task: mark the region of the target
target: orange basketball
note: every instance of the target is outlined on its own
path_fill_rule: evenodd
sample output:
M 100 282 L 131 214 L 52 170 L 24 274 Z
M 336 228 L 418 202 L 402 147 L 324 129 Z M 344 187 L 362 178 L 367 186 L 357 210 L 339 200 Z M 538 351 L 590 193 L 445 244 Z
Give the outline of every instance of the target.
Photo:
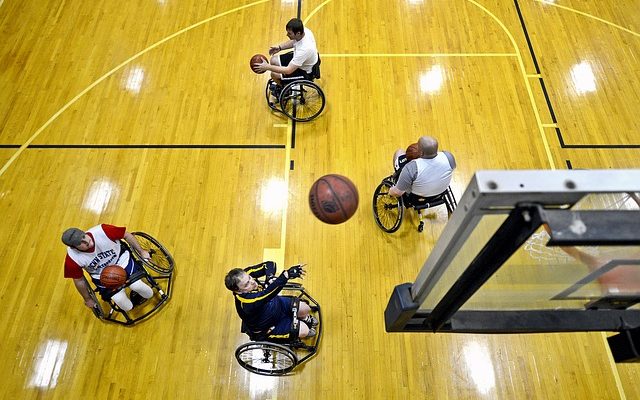
M 421 153 L 417 143 L 413 144 L 409 145 L 406 150 L 406 157 L 407 161 L 410 161 L 421 157 Z
M 330 174 L 319 178 L 312 186 L 309 193 L 309 205 L 312 212 L 317 218 L 326 223 L 331 224 L 339 224 L 348 220 L 355 212 L 358 206 L 359 198 L 357 189 L 353 183 L 347 178 L 343 176 L 335 174 Z
M 266 71 L 260 72 L 256 71 L 254 68 L 254 64 L 261 64 L 263 61 L 268 62 L 267 58 L 264 55 L 260 54 L 255 54 L 255 55 L 251 57 L 250 64 L 250 66 L 253 72 L 260 74 L 264 73 Z
M 125 270 L 121 267 L 117 265 L 112 265 L 104 268 L 100 275 L 100 281 L 106 288 L 113 289 L 122 286 L 126 282 L 127 274 Z

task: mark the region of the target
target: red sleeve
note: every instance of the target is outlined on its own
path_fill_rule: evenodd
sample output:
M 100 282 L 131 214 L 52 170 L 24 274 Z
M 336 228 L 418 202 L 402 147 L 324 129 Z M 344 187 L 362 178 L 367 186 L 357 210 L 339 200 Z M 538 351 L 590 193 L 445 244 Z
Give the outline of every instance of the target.
M 120 240 L 124 238 L 124 235 L 126 231 L 126 227 L 120 227 L 107 224 L 101 224 L 101 226 L 107 237 L 113 241 Z
M 77 279 L 82 278 L 83 274 L 82 268 L 74 261 L 67 255 L 65 259 L 64 270 L 64 277 L 67 278 Z

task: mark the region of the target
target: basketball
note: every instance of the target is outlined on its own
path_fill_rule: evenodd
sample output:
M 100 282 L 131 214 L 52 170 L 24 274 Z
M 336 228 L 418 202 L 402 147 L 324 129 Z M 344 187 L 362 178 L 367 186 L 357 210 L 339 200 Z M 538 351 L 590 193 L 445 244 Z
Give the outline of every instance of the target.
M 416 143 L 409 145 L 406 150 L 406 157 L 408 161 L 414 160 L 415 159 L 420 158 L 421 154 L 420 150 L 417 143 Z
M 106 288 L 113 289 L 122 286 L 126 282 L 127 276 L 126 271 L 121 267 L 117 265 L 112 265 L 104 268 L 100 275 L 100 281 Z
M 256 71 L 254 68 L 254 64 L 261 64 L 263 61 L 268 62 L 267 58 L 263 55 L 261 54 L 257 54 L 252 57 L 251 58 L 250 62 L 250 66 L 253 71 L 254 72 L 260 74 L 264 73 L 266 71 L 260 72 Z
M 309 205 L 312 212 L 319 220 L 329 224 L 339 224 L 348 220 L 355 212 L 358 206 L 359 198 L 357 189 L 353 183 L 347 178 L 336 174 L 324 175 L 313 183 L 309 193 Z

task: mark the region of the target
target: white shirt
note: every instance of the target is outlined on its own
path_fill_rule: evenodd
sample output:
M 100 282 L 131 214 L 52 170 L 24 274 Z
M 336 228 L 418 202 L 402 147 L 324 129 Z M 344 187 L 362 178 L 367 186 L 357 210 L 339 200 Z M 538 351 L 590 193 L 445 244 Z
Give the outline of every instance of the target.
M 437 195 L 445 191 L 450 184 L 454 167 L 448 157 L 442 152 L 438 152 L 437 156 L 431 159 L 419 158 L 412 161 L 405 165 L 401 173 L 396 186 L 399 190 L 412 193 L 422 197 L 428 197 Z
M 308 29 L 304 27 L 304 35 L 302 39 L 298 41 L 295 41 L 293 46 L 294 52 L 293 57 L 289 64 L 294 65 L 308 73 L 311 73 L 313 66 L 318 62 L 318 53 L 315 38 L 312 32 Z

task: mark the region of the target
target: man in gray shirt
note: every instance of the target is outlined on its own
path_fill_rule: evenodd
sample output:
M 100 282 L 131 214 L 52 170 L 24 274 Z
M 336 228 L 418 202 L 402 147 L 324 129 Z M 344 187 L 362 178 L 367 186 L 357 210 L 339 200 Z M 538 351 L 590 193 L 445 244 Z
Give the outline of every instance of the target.
M 450 184 L 452 176 L 452 173 L 456 166 L 455 160 L 452 154 L 446 151 L 438 152 L 438 143 L 436 139 L 430 136 L 422 136 L 418 141 L 418 145 L 421 153 L 421 157 L 410 162 L 405 165 L 395 185 L 390 188 L 389 192 L 392 196 L 399 197 L 407 193 L 410 204 L 412 197 L 429 197 L 438 195 L 445 191 Z

